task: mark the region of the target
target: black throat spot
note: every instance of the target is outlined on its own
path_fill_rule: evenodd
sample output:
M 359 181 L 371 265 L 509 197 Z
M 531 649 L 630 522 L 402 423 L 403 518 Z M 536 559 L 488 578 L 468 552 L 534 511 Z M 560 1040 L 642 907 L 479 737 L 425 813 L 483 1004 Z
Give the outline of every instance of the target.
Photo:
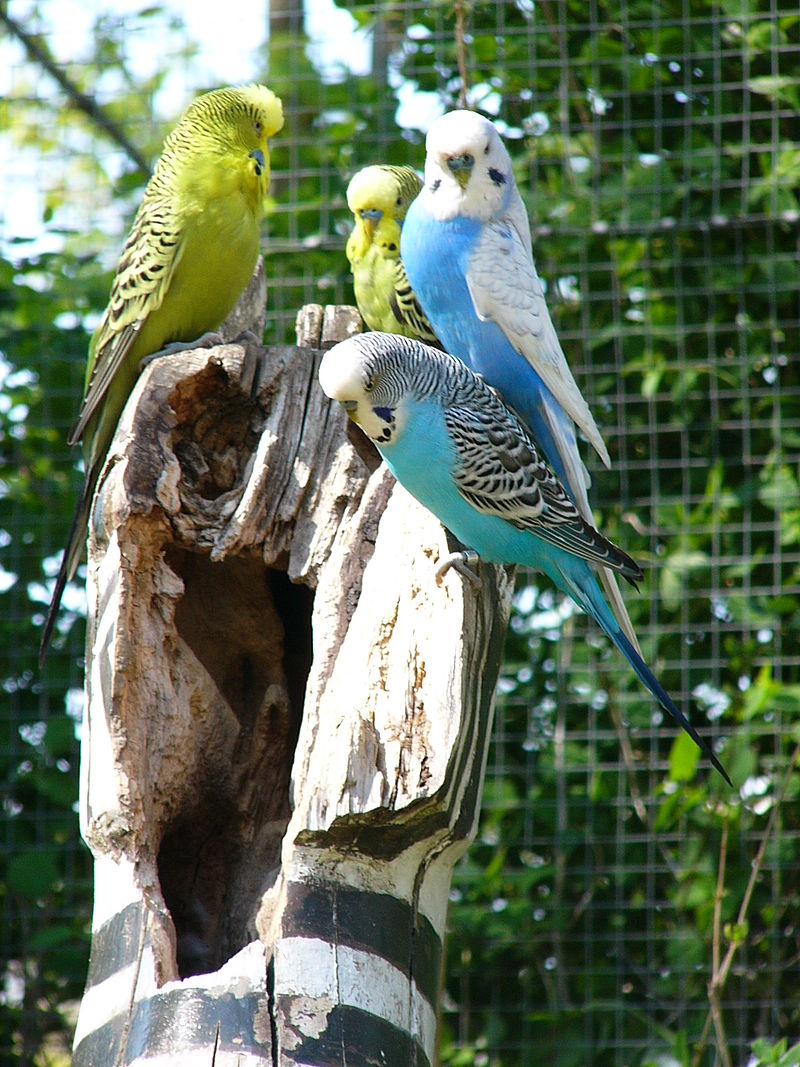
M 385 424 L 384 430 L 375 440 L 383 444 L 390 442 L 393 434 L 396 428 L 395 410 L 390 407 L 375 406 L 372 410 Z

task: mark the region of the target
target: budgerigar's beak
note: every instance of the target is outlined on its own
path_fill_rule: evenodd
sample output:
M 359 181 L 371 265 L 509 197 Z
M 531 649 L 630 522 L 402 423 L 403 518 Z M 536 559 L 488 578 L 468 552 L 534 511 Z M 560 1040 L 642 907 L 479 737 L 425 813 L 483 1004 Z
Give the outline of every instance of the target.
M 461 187 L 465 188 L 469 180 L 475 162 L 474 157 L 471 153 L 466 152 L 461 154 L 447 157 L 446 162 L 448 169 L 451 171 Z
M 379 209 L 362 209 L 357 212 L 361 219 L 365 229 L 370 236 L 373 234 L 377 222 L 382 218 L 383 212 Z
M 256 175 L 260 177 L 266 166 L 264 154 L 261 149 L 255 149 L 249 154 L 249 158 L 255 159 L 256 165 Z

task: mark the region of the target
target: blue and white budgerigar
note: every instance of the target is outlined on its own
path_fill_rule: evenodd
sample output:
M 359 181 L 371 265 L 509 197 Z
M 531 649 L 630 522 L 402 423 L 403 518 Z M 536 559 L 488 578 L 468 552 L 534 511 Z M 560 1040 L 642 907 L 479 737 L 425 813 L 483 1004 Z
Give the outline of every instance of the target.
M 487 119 L 471 111 L 453 111 L 434 121 L 427 135 L 424 187 L 408 209 L 401 236 L 401 256 L 410 284 L 444 348 L 486 379 L 518 414 L 533 435 L 585 520 L 594 522 L 587 492 L 590 481 L 576 441 L 576 425 L 609 467 L 609 455 L 597 425 L 567 363 L 546 305 L 543 286 L 534 265 L 528 215 L 513 178 L 511 159 L 495 126 Z M 614 577 L 605 569 L 599 574 L 618 618 L 632 644 L 639 647 Z
M 584 519 L 562 485 L 543 460 L 532 435 L 485 381 L 452 356 L 416 341 L 383 333 L 368 333 L 341 342 L 324 355 L 318 376 L 327 396 L 338 401 L 374 443 L 396 478 L 470 550 L 456 557 L 505 564 L 524 564 L 542 571 L 605 631 L 661 706 L 681 725 L 728 781 L 722 765 L 662 687 L 618 624 L 593 574 L 591 564 L 612 569 L 634 584 L 643 576 L 639 566 Z

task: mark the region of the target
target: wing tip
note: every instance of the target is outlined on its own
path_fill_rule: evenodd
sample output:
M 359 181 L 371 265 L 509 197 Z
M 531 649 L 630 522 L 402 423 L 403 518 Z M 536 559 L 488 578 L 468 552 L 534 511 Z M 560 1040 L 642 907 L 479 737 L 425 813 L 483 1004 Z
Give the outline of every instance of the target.
M 604 440 L 587 406 L 586 411 L 589 420 L 582 420 L 578 425 L 585 435 L 587 440 L 600 458 L 606 469 L 611 469 L 612 464 L 608 450 Z

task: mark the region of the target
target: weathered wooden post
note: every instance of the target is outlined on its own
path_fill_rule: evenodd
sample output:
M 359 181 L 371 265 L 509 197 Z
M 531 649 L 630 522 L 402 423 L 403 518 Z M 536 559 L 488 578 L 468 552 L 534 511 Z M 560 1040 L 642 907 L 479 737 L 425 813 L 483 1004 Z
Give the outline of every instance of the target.
M 382 1064 L 393 1067 L 433 1063 L 443 936 L 452 866 L 467 845 L 477 817 L 491 718 L 491 703 L 508 615 L 510 584 L 505 571 L 484 566 L 478 593 L 453 572 L 437 587 L 434 564 L 448 549 L 445 531 L 394 482 L 366 440 L 350 439 L 346 419 L 317 386 L 320 340 L 308 346 L 262 346 L 248 341 L 164 357 L 146 367 L 121 421 L 93 515 L 90 549 L 86 711 L 82 760 L 81 830 L 95 857 L 95 903 L 91 965 L 76 1031 L 74 1065 L 134 1064 Z M 305 332 L 325 316 L 321 344 L 359 327 L 349 311 L 312 309 L 303 318 Z M 243 307 L 263 309 L 263 271 Z M 240 311 L 235 330 L 259 322 Z

